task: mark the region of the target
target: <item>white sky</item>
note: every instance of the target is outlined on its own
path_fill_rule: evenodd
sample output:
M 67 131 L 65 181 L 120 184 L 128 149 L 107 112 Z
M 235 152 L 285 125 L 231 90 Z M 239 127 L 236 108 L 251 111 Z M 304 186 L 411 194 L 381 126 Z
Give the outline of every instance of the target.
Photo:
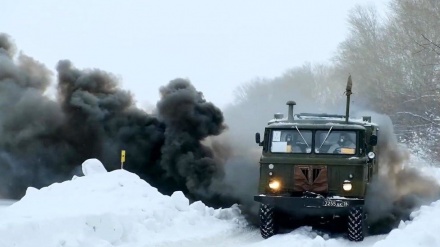
M 123 1 L 85 0 L 68 1 L 50 0 L 14 0 L 1 3 L 0 31 L 10 34 L 20 50 L 45 64 L 52 71 L 60 59 L 70 59 L 77 68 L 100 68 L 121 77 L 124 88 L 131 90 L 142 105 L 146 104 L 155 105 L 159 97 L 159 87 L 178 77 L 190 79 L 197 89 L 203 92 L 206 99 L 222 107 L 233 99 L 232 92 L 238 86 L 258 77 L 266 77 L 270 78 L 282 75 L 288 69 L 309 62 L 326 62 L 335 52 L 338 44 L 346 37 L 348 31 L 347 18 L 349 10 L 357 4 L 366 5 L 372 4 L 383 11 L 390 0 L 315 0 L 301 1 L 289 0 L 267 1 L 255 0 L 235 1 L 231 0 L 217 1 L 188 0 L 184 1 L 157 1 L 127 0 Z

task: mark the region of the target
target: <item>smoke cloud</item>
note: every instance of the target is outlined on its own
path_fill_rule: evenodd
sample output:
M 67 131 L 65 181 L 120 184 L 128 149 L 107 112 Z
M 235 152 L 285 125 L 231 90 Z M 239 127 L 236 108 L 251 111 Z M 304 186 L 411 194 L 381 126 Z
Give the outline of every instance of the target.
M 222 112 L 211 103 L 204 100 L 202 94 L 196 90 L 188 81 L 181 79 L 172 80 L 167 86 L 160 88 L 162 99 L 157 103 L 158 116 L 160 121 L 164 123 L 166 127 L 164 132 L 165 138 L 164 144 L 161 150 L 162 156 L 160 162 L 161 167 L 165 169 L 167 175 L 171 176 L 178 185 L 179 188 L 187 188 L 191 193 L 200 194 L 207 193 L 204 191 L 199 191 L 209 187 L 212 178 L 223 175 L 220 160 L 216 160 L 211 149 L 201 144 L 201 140 L 213 135 L 219 135 L 225 128 L 223 116 Z
M 408 220 L 411 212 L 421 206 L 440 199 L 440 184 L 433 178 L 421 173 L 420 170 L 411 163 L 410 154 L 409 150 L 404 146 L 399 144 L 393 130 L 392 122 L 388 116 L 373 113 L 373 118 L 380 127 L 378 142 L 378 151 L 379 171 L 369 188 L 366 199 L 366 209 L 368 213 L 368 220 L 372 227 L 371 229 L 373 233 L 386 233 L 398 226 L 401 220 Z
M 299 92 L 289 88 L 280 95 L 278 90 L 263 94 L 276 102 L 265 104 L 262 98 L 258 98 L 258 104 L 238 104 L 226 110 L 228 130 L 222 111 L 206 100 L 187 80 L 177 79 L 160 88 L 161 98 L 151 115 L 135 107 L 133 96 L 127 91 L 121 89 L 119 81 L 112 74 L 96 69 L 79 70 L 68 60 L 61 61 L 56 65 L 57 85 L 56 100 L 44 95 L 51 84 L 52 73 L 43 65 L 22 53 L 15 60 L 15 46 L 6 35 L 1 35 L 0 76 L 1 97 L 0 102 L 0 133 L 3 137 L 0 141 L 0 166 L 4 170 L 0 193 L 1 197 L 18 198 L 22 196 L 27 186 L 40 187 L 69 178 L 78 171 L 78 166 L 87 158 L 98 158 L 111 170 L 120 168 L 119 157 L 121 148 L 127 150 L 127 162 L 123 168 L 134 172 L 165 194 L 180 190 L 193 200 L 202 199 L 206 204 L 221 207 L 240 202 L 245 212 L 252 212 L 255 217 L 258 204 L 252 200 L 257 191 L 260 149 L 253 140 L 255 132 L 262 130 L 267 120 L 288 100 L 293 99 L 289 92 Z M 293 76 L 298 81 L 312 79 L 309 66 L 299 70 L 300 76 Z M 248 109 L 264 109 L 258 115 Z
M 189 81 L 181 79 L 174 80 L 160 89 L 161 98 L 153 115 L 135 107 L 135 102 L 131 93 L 121 88 L 118 79 L 111 74 L 97 69 L 78 70 L 69 60 L 60 61 L 56 67 L 57 79 L 55 100 L 45 95 L 51 83 L 52 74 L 43 64 L 21 53 L 16 59 L 15 46 L 7 35 L 0 34 L 0 137 L 0 196 L 4 198 L 20 198 L 29 186 L 40 187 L 65 180 L 77 173 L 82 162 L 89 158 L 99 158 L 108 170 L 120 169 L 120 150 L 126 150 L 127 156 L 124 168 L 137 174 L 164 193 L 168 194 L 179 189 L 194 199 L 204 199 L 219 206 L 228 205 L 238 200 L 220 196 L 209 190 L 212 179 L 221 181 L 224 174 L 223 161 L 215 157 L 213 148 L 202 144 L 203 140 L 210 136 L 218 135 L 226 129 L 222 112 L 212 104 L 203 99 L 203 95 L 194 88 Z M 216 150 L 225 149 L 224 145 L 217 145 Z

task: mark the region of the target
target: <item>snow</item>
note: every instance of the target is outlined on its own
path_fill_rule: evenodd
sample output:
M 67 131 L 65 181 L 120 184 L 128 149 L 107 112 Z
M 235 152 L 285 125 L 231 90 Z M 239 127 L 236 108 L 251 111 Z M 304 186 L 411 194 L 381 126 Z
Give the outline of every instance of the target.
M 99 160 L 92 159 L 84 162 L 82 167 L 85 176 L 75 177 L 68 181 L 53 184 L 41 189 L 29 188 L 23 198 L 9 206 L 4 206 L 0 211 L 0 247 L 14 247 L 77 247 L 81 246 L 100 247 L 199 246 L 302 246 L 306 247 L 341 246 L 372 246 L 376 247 L 387 246 L 440 246 L 440 219 L 440 201 L 424 206 L 412 213 L 410 221 L 403 222 L 388 235 L 371 236 L 359 243 L 350 242 L 341 236 L 330 236 L 305 226 L 287 233 L 277 235 L 265 240 L 260 237 L 259 230 L 247 225 L 237 206 L 224 209 L 215 209 L 208 207 L 199 201 L 192 203 L 179 191 L 170 196 L 163 195 L 156 189 L 134 174 L 124 170 L 118 170 L 107 172 Z M 440 179 L 440 168 L 424 165 L 420 169 L 425 173 Z
M 376 243 L 376 247 L 383 247 L 393 245 L 397 241 L 401 242 L 405 246 L 440 246 L 440 240 L 438 232 L 440 228 L 440 221 L 438 220 L 440 215 L 440 201 L 437 201 L 428 206 L 422 206 L 421 209 L 415 212 L 411 215 L 413 219 L 411 222 L 401 222 L 399 228 L 392 231 L 388 236 L 388 237 Z
M 0 246 L 34 247 L 39 246 L 51 247 L 60 246 L 72 247 L 77 246 L 156 246 L 165 242 L 172 243 L 190 239 L 199 239 L 201 234 L 203 238 L 208 238 L 214 235 L 231 231 L 243 226 L 244 222 L 237 207 L 215 210 L 206 206 L 201 202 L 195 202 L 189 205 L 189 200 L 185 198 L 182 192 L 177 192 L 170 196 L 162 195 L 154 188 L 134 174 L 124 170 L 117 170 L 107 173 L 99 160 L 87 160 L 83 165 L 84 176 L 60 183 L 56 183 L 41 189 L 29 188 L 21 200 L 0 211 Z
M 359 200 L 359 198 L 357 198 L 349 197 L 351 198 L 339 196 L 332 196 L 327 198 L 331 199 L 335 199 L 350 200 Z
M 85 176 L 89 176 L 95 174 L 99 174 L 106 173 L 107 171 L 101 162 L 97 159 L 89 159 L 84 162 L 83 161 L 82 168 L 83 173 Z

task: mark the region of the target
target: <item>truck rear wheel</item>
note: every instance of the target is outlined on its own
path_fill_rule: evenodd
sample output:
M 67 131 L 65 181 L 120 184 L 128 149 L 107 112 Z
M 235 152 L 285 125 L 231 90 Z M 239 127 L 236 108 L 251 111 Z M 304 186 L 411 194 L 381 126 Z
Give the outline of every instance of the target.
M 261 204 L 260 207 L 260 214 L 259 212 L 260 218 L 260 230 L 261 236 L 265 239 L 266 239 L 276 234 L 276 227 L 275 220 L 274 211 L 273 207 L 270 206 L 265 204 Z
M 364 219 L 364 215 L 363 208 L 361 207 L 354 207 L 350 209 L 350 210 L 348 218 L 348 239 L 351 241 L 362 241 L 364 238 L 364 224 L 365 226 Z

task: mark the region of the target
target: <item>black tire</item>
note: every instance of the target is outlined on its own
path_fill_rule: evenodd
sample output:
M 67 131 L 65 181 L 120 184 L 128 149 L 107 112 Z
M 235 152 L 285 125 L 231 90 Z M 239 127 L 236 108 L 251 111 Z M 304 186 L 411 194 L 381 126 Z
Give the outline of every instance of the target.
M 259 212 L 260 218 L 260 230 L 261 236 L 265 239 L 266 239 L 276 234 L 276 227 L 274 214 L 274 209 L 270 206 L 265 204 L 261 204 L 260 207 L 260 214 Z
M 350 210 L 348 218 L 348 239 L 351 241 L 355 241 L 360 242 L 358 241 L 363 241 L 365 235 L 365 231 L 364 226 L 365 228 L 364 215 L 363 208 L 361 207 L 354 207 L 350 209 Z

